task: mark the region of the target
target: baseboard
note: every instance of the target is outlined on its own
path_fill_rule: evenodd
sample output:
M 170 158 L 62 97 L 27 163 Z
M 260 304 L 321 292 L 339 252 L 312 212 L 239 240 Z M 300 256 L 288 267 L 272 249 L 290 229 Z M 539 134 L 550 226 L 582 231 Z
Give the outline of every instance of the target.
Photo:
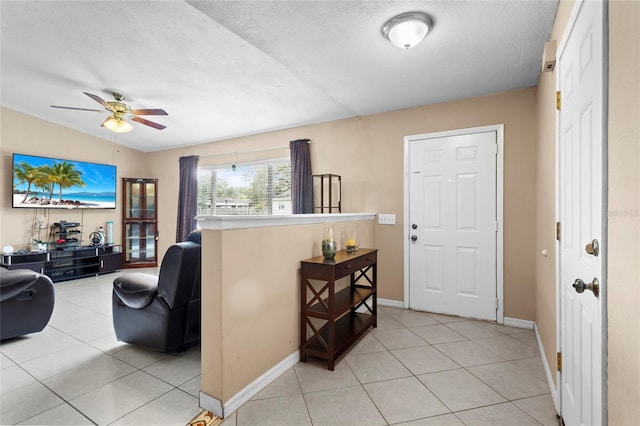
M 378 298 L 376 303 L 380 306 L 392 307 L 395 308 L 404 309 L 404 305 L 402 301 L 387 299 Z
M 533 321 L 518 319 L 516 318 L 504 317 L 504 325 L 514 327 L 526 329 L 534 329 L 535 324 Z
M 556 411 L 556 413 L 560 413 L 559 404 L 558 393 L 557 388 L 554 383 L 553 376 L 545 354 L 544 348 L 540 337 L 538 328 L 536 323 L 534 323 L 534 331 L 538 345 L 547 380 Z
M 220 401 L 200 391 L 200 404 L 201 408 L 206 409 L 223 418 L 230 415 L 241 406 L 262 390 L 299 361 L 299 350 L 288 356 L 269 370 L 248 385 L 233 396 L 222 406 Z
M 199 397 L 199 401 L 200 407 L 213 413 L 218 417 L 223 418 L 223 408 L 221 403 L 218 399 L 211 396 L 207 394 L 200 390 Z

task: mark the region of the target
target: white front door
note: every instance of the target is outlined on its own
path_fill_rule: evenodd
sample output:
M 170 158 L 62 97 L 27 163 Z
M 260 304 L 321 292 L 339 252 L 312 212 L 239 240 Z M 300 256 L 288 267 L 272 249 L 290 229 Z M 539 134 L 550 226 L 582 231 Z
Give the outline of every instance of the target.
M 409 308 L 418 310 L 492 320 L 497 320 L 497 265 L 496 258 L 497 230 L 496 175 L 497 131 L 475 131 L 465 130 L 412 137 L 409 141 L 409 289 Z
M 602 268 L 605 245 L 603 230 L 603 156 L 603 2 L 585 1 L 574 6 L 574 21 L 570 22 L 568 36 L 560 47 L 558 85 L 561 95 L 561 107 L 558 118 L 559 132 L 558 158 L 559 180 L 559 206 L 560 238 L 559 245 L 560 340 L 563 363 L 561 373 L 561 411 L 566 425 L 603 425 L 602 403 L 603 399 L 602 314 L 602 294 L 605 281 Z M 599 293 L 583 287 L 579 280 L 589 285 L 597 280 L 600 286 Z M 599 243 L 599 252 L 592 247 L 594 239 Z

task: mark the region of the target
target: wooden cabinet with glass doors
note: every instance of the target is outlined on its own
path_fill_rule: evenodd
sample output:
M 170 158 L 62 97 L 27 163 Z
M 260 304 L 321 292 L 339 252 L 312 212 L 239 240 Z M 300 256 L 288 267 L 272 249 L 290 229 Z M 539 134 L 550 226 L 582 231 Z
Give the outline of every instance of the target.
M 123 267 L 127 268 L 142 267 L 152 267 L 157 266 L 157 242 L 158 236 L 157 199 L 158 179 L 123 178 L 123 248 L 124 254 Z

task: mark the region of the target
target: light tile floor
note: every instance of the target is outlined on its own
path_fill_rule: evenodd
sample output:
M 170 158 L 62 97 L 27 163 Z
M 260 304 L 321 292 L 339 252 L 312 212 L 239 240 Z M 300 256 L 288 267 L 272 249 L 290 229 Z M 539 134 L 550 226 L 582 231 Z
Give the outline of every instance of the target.
M 337 363 L 334 372 L 326 371 L 326 363 L 316 359 L 295 365 L 226 419 L 224 426 L 374 425 L 558 425 L 556 416 L 533 331 L 455 317 L 379 307 L 378 327 L 359 340 Z M 65 425 L 184 425 L 199 413 L 198 394 L 200 386 L 200 347 L 176 354 L 160 354 L 116 341 L 111 320 L 111 287 L 117 273 L 56 284 L 56 304 L 51 321 L 43 332 L 0 343 L 0 424 Z
M 111 318 L 111 293 L 113 280 L 122 272 L 55 284 L 56 301 L 52 317 L 47 327 L 42 332 L 0 342 L 0 425 L 185 425 L 201 411 L 199 407 L 200 371 L 200 347 L 194 347 L 182 353 L 164 354 L 150 351 L 116 341 Z M 157 274 L 157 268 L 145 270 L 135 270 Z

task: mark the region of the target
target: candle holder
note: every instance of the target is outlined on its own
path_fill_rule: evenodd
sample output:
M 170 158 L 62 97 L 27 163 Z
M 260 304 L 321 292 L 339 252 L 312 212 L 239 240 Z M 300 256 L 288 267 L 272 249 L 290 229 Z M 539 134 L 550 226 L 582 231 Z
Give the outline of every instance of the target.
M 356 252 L 358 247 L 356 236 L 355 228 L 355 224 L 351 223 L 348 228 L 345 245 L 346 247 L 346 252 L 351 254 Z

